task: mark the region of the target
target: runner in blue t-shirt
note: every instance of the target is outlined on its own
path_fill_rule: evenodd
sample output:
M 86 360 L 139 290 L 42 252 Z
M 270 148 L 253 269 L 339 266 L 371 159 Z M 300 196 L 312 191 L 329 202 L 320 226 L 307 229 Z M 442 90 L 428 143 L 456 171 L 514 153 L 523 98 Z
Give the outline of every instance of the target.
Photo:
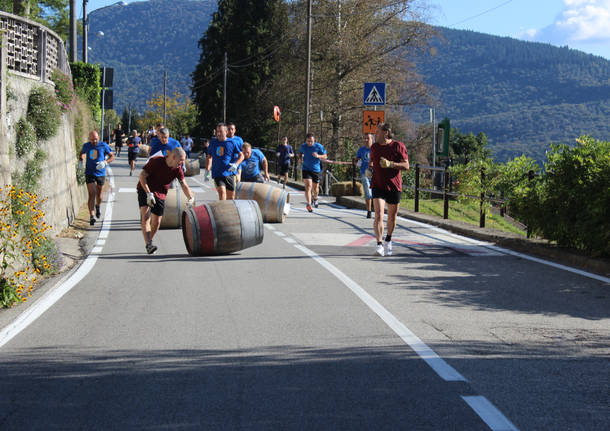
M 370 174 L 371 170 L 369 170 L 370 158 L 370 149 L 374 140 L 373 134 L 366 133 L 363 138 L 364 140 L 363 146 L 359 148 L 355 157 L 353 163 L 360 167 L 360 175 L 361 181 L 364 191 L 364 195 L 366 203 L 367 213 L 367 218 L 371 218 L 371 211 L 372 195 L 370 185 Z
M 141 140 L 137 133 L 137 130 L 134 129 L 132 132 L 132 136 L 129 137 L 127 141 L 128 149 L 128 160 L 130 168 L 130 176 L 132 176 L 135 169 L 135 164 L 140 150 Z
M 227 125 L 227 138 L 232 140 L 236 146 L 239 151 L 242 152 L 242 148 L 244 143 L 243 139 L 235 134 L 236 132 L 236 127 L 234 123 L 230 122 Z M 240 164 L 238 164 L 238 169 L 235 174 L 236 176 L 235 180 L 237 186 L 237 182 L 239 182 L 241 175 L 241 171 Z M 237 155 L 234 155 L 234 159 L 232 161 L 237 164 Z
M 282 176 L 284 180 L 283 185 L 284 190 L 286 187 L 288 177 L 288 173 L 290 170 L 291 160 L 294 156 L 294 152 L 292 146 L 288 144 L 288 139 L 285 135 L 282 139 L 282 143 L 276 148 L 277 161 L 279 169 L 279 174 L 278 183 L 282 182 L 280 181 Z
M 79 157 L 79 167 L 85 162 L 85 175 L 88 193 L 88 206 L 90 214 L 90 225 L 94 225 L 97 218 L 101 218 L 100 206 L 102 198 L 102 192 L 105 181 L 106 171 L 106 166 L 114 160 L 114 155 L 109 145 L 105 142 L 99 142 L 99 134 L 95 131 L 91 131 L 89 135 L 89 142 L 83 144 Z
M 241 174 L 241 181 L 250 182 L 257 182 L 262 183 L 269 180 L 268 167 L 268 163 L 263 153 L 258 148 L 254 148 L 247 142 L 242 145 L 242 152 L 244 156 L 244 161 L 240 164 Z M 263 174 L 261 174 L 260 166 L 263 165 Z
M 307 211 L 312 212 L 312 197 L 314 207 L 318 208 L 318 194 L 319 174 L 321 171 L 321 165 L 320 161 L 327 158 L 326 150 L 320 143 L 316 142 L 313 134 L 309 132 L 306 136 L 306 141 L 300 147 L 299 152 L 302 163 L 302 175 L 305 188 L 305 196 L 307 203 L 306 205 Z
M 174 148 L 181 147 L 180 142 L 173 138 L 169 137 L 169 131 L 165 128 L 159 129 L 157 137 L 153 138 L 151 141 L 150 156 L 160 155 L 167 156 Z M 167 130 L 167 140 L 163 139 L 163 130 Z M 162 154 L 156 154 L 160 152 Z
M 223 123 L 219 123 L 216 127 L 216 137 L 212 139 L 208 148 L 208 153 L 206 159 L 206 170 L 211 171 L 216 187 L 217 192 L 220 200 L 233 199 L 235 188 L 235 176 L 239 165 L 243 160 L 243 153 L 239 150 L 233 140 L 227 137 L 227 126 Z M 237 153 L 237 158 L 234 157 Z

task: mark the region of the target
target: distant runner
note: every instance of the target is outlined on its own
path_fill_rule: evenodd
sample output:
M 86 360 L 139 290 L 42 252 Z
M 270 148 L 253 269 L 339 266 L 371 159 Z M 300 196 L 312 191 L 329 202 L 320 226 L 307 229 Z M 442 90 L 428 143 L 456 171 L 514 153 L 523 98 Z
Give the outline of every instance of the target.
M 128 138 L 127 142 L 128 148 L 128 160 L 130 168 L 130 176 L 132 176 L 135 168 L 136 160 L 140 151 L 141 139 L 138 135 L 135 129 L 132 132 L 132 136 Z
M 307 211 L 312 212 L 312 203 L 317 209 L 318 205 L 318 193 L 319 175 L 321 171 L 321 165 L 320 161 L 327 158 L 326 150 L 320 143 L 316 142 L 313 134 L 309 132 L 306 136 L 306 141 L 300 147 L 299 152 L 302 162 L 302 174 L 305 190 L 305 197 L 307 202 L 306 207 Z
M 206 170 L 211 171 L 217 190 L 219 200 L 233 199 L 236 185 L 235 176 L 238 169 L 238 165 L 243 161 L 244 157 L 242 153 L 232 139 L 227 138 L 227 126 L 223 123 L 219 123 L 216 128 L 216 134 L 210 143 L 206 160 Z
M 277 160 L 279 171 L 278 183 L 281 183 L 281 179 L 283 176 L 283 187 L 285 190 L 291 165 L 291 160 L 294 156 L 294 152 L 292 146 L 288 144 L 288 139 L 286 136 L 282 138 L 282 141 L 276 150 Z
M 364 143 L 358 150 L 353 162 L 360 168 L 360 177 L 362 186 L 363 186 L 367 212 L 367 218 L 371 218 L 371 209 L 372 197 L 370 185 L 370 180 L 371 172 L 369 168 L 370 160 L 370 149 L 374 140 L 373 134 L 367 133 L 364 136 Z

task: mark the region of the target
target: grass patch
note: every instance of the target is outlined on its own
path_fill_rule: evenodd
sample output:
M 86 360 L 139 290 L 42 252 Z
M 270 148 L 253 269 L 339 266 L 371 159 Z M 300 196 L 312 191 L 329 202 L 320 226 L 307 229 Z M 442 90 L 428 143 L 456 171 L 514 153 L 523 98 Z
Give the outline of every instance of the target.
M 479 226 L 479 206 L 478 202 L 467 202 L 449 201 L 449 220 L 456 220 Z M 526 236 L 526 232 L 498 214 L 486 213 L 486 228 L 496 229 L 502 231 Z M 443 217 L 443 199 L 420 199 L 419 204 L 419 212 L 425 214 L 441 217 Z M 414 199 L 401 199 L 401 207 L 414 211 Z

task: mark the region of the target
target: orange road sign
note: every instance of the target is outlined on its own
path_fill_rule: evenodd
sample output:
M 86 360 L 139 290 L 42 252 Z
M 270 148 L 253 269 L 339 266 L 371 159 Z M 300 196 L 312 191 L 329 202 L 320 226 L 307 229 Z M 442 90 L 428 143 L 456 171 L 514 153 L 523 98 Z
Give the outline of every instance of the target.
M 384 111 L 365 110 L 363 113 L 363 133 L 375 133 L 376 128 L 378 124 L 384 123 L 385 114 Z

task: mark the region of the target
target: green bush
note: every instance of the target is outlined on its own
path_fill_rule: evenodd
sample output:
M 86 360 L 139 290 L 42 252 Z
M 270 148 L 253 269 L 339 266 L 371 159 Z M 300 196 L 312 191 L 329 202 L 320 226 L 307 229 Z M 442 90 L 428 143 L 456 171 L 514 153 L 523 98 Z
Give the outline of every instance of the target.
M 36 145 L 36 132 L 34 128 L 30 122 L 26 118 L 21 118 L 17 124 L 17 128 L 16 151 L 19 158 L 23 157 L 27 155 Z
M 595 256 L 610 256 L 610 142 L 598 141 L 586 135 L 577 140 L 577 145 L 573 147 L 565 145 L 554 145 L 547 155 L 548 160 L 545 166 L 545 173 L 526 197 L 529 201 L 529 205 L 537 209 L 531 216 L 533 227 L 542 233 L 545 238 L 555 241 L 561 246 L 576 248 Z
M 29 97 L 27 115 L 27 119 L 34 127 L 37 138 L 43 140 L 48 139 L 56 135 L 60 125 L 61 113 L 54 95 L 49 89 L 42 87 L 33 88 Z
M 74 89 L 73 84 L 69 76 L 64 74 L 56 68 L 52 73 L 51 78 L 55 85 L 55 93 L 57 98 L 57 102 L 62 111 L 68 111 L 71 107 L 75 100 L 75 93 Z
M 100 100 L 101 88 L 100 83 L 101 75 L 101 71 L 98 65 L 80 62 L 76 62 L 70 64 L 74 86 L 77 93 L 89 106 L 94 117 L 97 119 L 101 112 L 100 107 Z
M 33 192 L 38 188 L 39 182 L 42 172 L 42 166 L 46 158 L 46 153 L 39 148 L 32 159 L 27 161 L 26 165 L 22 174 L 13 173 L 14 183 L 28 192 Z

